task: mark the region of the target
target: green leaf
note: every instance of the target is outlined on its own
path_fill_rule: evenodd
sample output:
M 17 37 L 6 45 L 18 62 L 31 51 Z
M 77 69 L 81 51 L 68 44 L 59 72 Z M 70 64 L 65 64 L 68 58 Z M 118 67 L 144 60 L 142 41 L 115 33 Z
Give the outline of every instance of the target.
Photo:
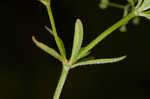
M 146 18 L 150 20 L 150 10 L 144 12 L 142 12 L 138 15 Z
M 137 0 L 137 4 L 135 8 L 136 9 L 138 9 L 141 5 L 143 1 L 144 0 Z
M 59 36 L 58 38 L 59 42 L 61 45 L 64 56 L 66 57 L 66 52 L 64 44 L 61 38 Z M 54 38 L 54 33 L 53 32 L 49 27 L 45 26 L 45 28 Z
M 82 62 L 79 62 L 71 66 L 73 67 L 70 68 L 73 68 L 84 65 L 88 65 L 99 64 L 112 63 L 120 61 L 126 58 L 126 56 L 122 56 L 122 57 L 113 58 L 101 59 L 95 59 Z
M 94 60 L 96 58 L 94 56 L 90 56 L 85 58 L 84 58 L 79 61 L 80 62 L 82 62 L 90 60 Z M 78 63 L 78 62 L 77 61 L 77 63 Z
M 140 15 L 150 20 L 150 14 L 145 14 L 143 13 Z
M 50 27 L 45 26 L 45 28 L 53 37 L 54 35 L 54 34 L 52 30 L 53 29 L 48 28 Z
M 135 0 L 127 0 L 133 7 L 135 3 Z
M 81 50 L 80 54 L 84 54 L 91 50 L 93 48 L 99 43 L 112 33 L 114 31 L 124 24 L 125 24 L 130 20 L 135 17 L 134 13 L 132 13 L 134 12 L 130 13 L 125 17 L 113 25 L 109 28 L 103 32 L 92 41 L 87 45 L 86 45 L 82 51 Z
M 55 23 L 54 19 L 51 8 L 50 6 L 46 6 L 48 13 L 51 25 L 54 36 L 54 38 L 60 53 L 64 60 L 65 62 L 66 58 L 66 54 L 64 49 L 64 45 L 62 41 L 60 41 L 60 39 L 58 35 L 57 34 Z
M 83 48 L 81 48 L 77 57 L 75 61 L 76 61 L 87 56 L 91 53 L 91 51 L 85 52 L 87 53 L 83 53 L 81 52 L 85 49 Z
M 144 0 L 141 6 L 139 7 L 138 11 L 142 12 L 143 11 L 150 9 L 150 0 Z
M 72 64 L 78 55 L 82 44 L 83 38 L 83 26 L 81 21 L 79 20 L 81 19 L 77 19 L 75 25 L 74 39 L 73 44 L 72 52 L 70 62 L 71 60 Z
M 144 15 L 145 17 L 146 18 L 150 20 L 150 15 Z
M 150 10 L 143 12 L 145 14 L 150 14 Z
M 47 53 L 51 55 L 57 59 L 62 62 L 63 58 L 52 48 L 51 48 L 44 44 L 36 40 L 34 36 L 32 38 L 33 41 L 36 45 L 38 47 Z
M 50 6 L 50 4 L 51 0 L 38 0 L 46 6 Z

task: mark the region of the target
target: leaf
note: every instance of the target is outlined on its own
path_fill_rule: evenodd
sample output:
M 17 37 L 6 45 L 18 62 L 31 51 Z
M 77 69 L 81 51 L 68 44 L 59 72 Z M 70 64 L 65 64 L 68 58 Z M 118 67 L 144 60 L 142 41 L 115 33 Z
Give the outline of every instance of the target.
M 38 0 L 46 6 L 50 6 L 50 4 L 51 0 Z
M 138 10 L 141 12 L 146 10 L 150 9 L 150 0 L 144 0 L 142 4 L 139 8 Z
M 51 6 L 46 5 L 47 10 L 49 17 L 52 29 L 54 36 L 54 38 L 60 53 L 64 60 L 65 62 L 66 58 L 66 54 L 64 49 L 64 45 L 62 41 L 60 41 L 60 39 L 58 35 L 57 34 L 55 23 L 54 18 L 52 12 Z M 50 1 L 52 0 L 50 0 L 43 0 L 47 2 Z
M 45 26 L 45 28 L 53 37 L 54 35 L 54 34 L 52 30 L 53 29 L 48 28 L 50 27 Z
M 150 16 L 150 10 L 143 12 L 145 14 L 149 14 Z
M 79 61 L 80 62 L 82 62 L 90 60 L 94 60 L 96 58 L 94 56 L 90 56 L 85 58 L 84 58 Z
M 145 17 L 146 18 L 150 20 L 150 10 L 143 12 L 141 12 L 139 16 Z
M 145 17 L 146 18 L 150 20 L 150 15 L 144 15 Z
M 83 39 L 83 26 L 81 21 L 79 20 L 81 19 L 77 19 L 75 25 L 75 27 L 74 38 L 72 52 L 71 57 L 70 61 L 71 60 L 72 63 L 76 58 L 77 57 L 81 47 Z
M 144 0 L 137 0 L 137 3 L 135 9 L 138 9 L 141 5 L 143 1 Z
M 36 46 L 40 48 L 47 53 L 51 55 L 57 59 L 62 62 L 63 59 L 62 58 L 53 48 L 51 48 L 44 44 L 36 40 L 34 36 L 32 36 L 32 38 L 33 42 L 37 45 Z
M 150 14 L 143 14 L 145 13 L 142 14 L 140 15 L 150 20 Z
M 66 52 L 64 44 L 62 40 L 63 39 L 61 39 L 58 37 L 59 40 L 62 48 L 64 58 L 65 57 L 66 59 Z
M 61 45 L 64 56 L 66 57 L 66 53 L 64 44 L 61 38 L 59 37 L 58 36 L 59 42 Z M 45 26 L 45 28 L 48 32 L 49 30 L 49 32 L 54 38 L 54 33 L 53 32 L 49 27 Z
M 126 58 L 126 56 L 122 56 L 122 57 L 113 58 L 101 59 L 95 59 L 82 62 L 79 62 L 71 66 L 73 67 L 70 68 L 73 68 L 84 65 L 88 65 L 99 64 L 111 63 L 118 62 Z
M 127 0 L 133 7 L 135 3 L 135 0 Z
M 76 60 L 78 60 L 87 56 L 92 52 L 90 51 L 89 51 L 85 53 L 81 53 L 84 49 L 85 48 L 81 48 L 77 57 Z

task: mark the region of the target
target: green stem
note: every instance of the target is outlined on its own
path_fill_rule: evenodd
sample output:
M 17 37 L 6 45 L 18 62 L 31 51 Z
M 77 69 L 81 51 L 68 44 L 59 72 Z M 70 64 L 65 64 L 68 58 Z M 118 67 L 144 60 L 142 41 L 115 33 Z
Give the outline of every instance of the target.
M 55 40 L 59 50 L 65 61 L 66 58 L 66 55 L 64 53 L 60 40 L 57 34 L 55 23 L 54 19 L 51 8 L 50 6 L 46 6 L 48 13 L 50 21 L 54 35 Z
M 53 99 L 59 99 L 60 96 L 64 85 L 66 79 L 69 71 L 69 67 L 68 67 L 64 65 L 63 64 L 62 72 L 57 86 L 55 93 L 53 97 Z
M 123 9 L 124 9 L 124 5 L 119 4 L 111 2 L 109 2 L 108 5 L 112 7 Z
M 95 39 L 89 44 L 88 44 L 80 54 L 81 55 L 88 52 L 90 50 L 94 47 L 105 38 L 109 35 L 115 30 L 119 28 L 121 26 L 125 24 L 134 17 L 135 17 L 134 13 L 132 12 L 125 17 L 113 25 L 102 33 Z

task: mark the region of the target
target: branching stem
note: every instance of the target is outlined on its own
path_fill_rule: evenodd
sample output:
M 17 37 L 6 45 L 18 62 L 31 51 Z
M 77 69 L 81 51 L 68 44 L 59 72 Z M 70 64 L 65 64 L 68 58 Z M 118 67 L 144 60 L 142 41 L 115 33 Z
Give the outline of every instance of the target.
M 64 65 L 63 67 L 62 65 L 62 71 L 58 84 L 56 89 L 55 92 L 53 99 L 59 99 L 60 96 L 65 82 L 69 71 L 69 67 L 68 67 Z
M 87 52 L 97 45 L 99 43 L 105 38 L 109 35 L 114 31 L 120 27 L 121 26 L 125 24 L 134 17 L 135 17 L 134 12 L 132 12 L 127 15 L 127 16 L 120 20 L 109 28 L 107 29 L 96 38 L 91 42 L 90 41 L 90 45 L 89 43 L 80 54 L 82 54 Z
M 51 8 L 50 6 L 46 6 L 49 17 L 52 28 L 53 34 L 54 32 L 54 37 L 59 50 L 64 59 L 64 61 L 66 57 L 63 51 L 62 46 L 59 39 L 56 29 L 56 27 L 54 19 Z

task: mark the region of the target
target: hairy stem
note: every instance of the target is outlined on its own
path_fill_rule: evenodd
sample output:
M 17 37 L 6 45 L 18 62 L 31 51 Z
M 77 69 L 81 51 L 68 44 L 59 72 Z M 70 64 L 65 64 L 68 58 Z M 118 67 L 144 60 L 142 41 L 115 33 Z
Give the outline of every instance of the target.
M 69 71 L 69 67 L 68 67 L 64 65 L 63 64 L 62 71 L 58 84 L 56 89 L 55 92 L 55 93 L 53 97 L 53 99 L 59 99 L 60 96 L 65 82 Z

